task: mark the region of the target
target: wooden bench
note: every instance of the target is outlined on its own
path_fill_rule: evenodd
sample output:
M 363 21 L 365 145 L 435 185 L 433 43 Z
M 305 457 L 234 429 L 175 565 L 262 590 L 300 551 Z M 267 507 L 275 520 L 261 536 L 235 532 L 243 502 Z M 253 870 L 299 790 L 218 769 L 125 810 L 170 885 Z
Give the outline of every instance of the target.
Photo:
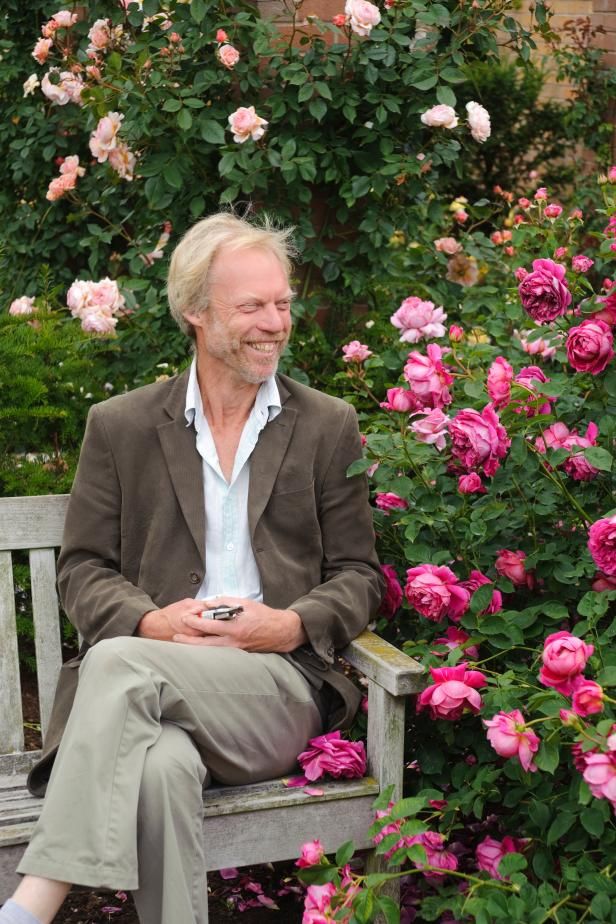
M 373 801 L 384 787 L 394 784 L 394 799 L 402 796 L 405 696 L 421 689 L 421 666 L 375 634 L 366 631 L 343 651 L 344 657 L 368 679 L 368 776 L 363 779 L 319 784 L 323 796 L 309 796 L 300 788 L 287 788 L 281 780 L 236 787 L 211 787 L 204 796 L 205 859 L 208 870 L 297 858 L 303 842 L 319 837 L 328 854 L 350 839 L 360 850 L 372 847 L 366 833 L 374 818 Z M 31 796 L 25 788 L 26 774 L 41 752 L 25 750 L 17 639 L 12 552 L 27 549 L 29 557 L 41 728 L 44 740 L 62 657 L 59 608 L 56 590 L 55 550 L 60 545 L 68 495 L 0 499 L 0 687 L 2 698 L 0 713 L 0 903 L 10 895 L 17 881 L 14 870 L 38 818 L 42 800 Z M 379 859 L 368 856 L 370 870 L 378 869 Z

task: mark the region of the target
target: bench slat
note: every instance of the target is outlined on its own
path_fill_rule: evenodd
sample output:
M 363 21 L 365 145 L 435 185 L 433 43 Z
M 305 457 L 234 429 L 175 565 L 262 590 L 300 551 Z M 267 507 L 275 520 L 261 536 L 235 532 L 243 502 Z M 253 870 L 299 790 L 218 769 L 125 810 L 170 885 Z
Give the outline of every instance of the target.
M 8 753 L 23 750 L 24 744 L 19 664 L 16 625 L 16 616 L 12 567 L 12 557 L 10 552 L 0 551 L 0 689 L 2 693 L 2 705 L 0 709 L 0 753 Z
M 425 686 L 424 669 L 419 663 L 376 634 L 365 630 L 341 652 L 342 656 L 360 672 L 394 696 L 403 696 L 418 692 Z
M 317 783 L 311 784 L 323 791 L 323 796 L 310 796 L 303 792 L 303 788 L 288 788 L 281 780 L 235 787 L 216 787 L 206 791 L 204 801 L 204 813 L 206 817 L 217 815 L 226 815 L 286 807 L 293 805 L 306 805 L 310 803 L 370 796 L 374 800 L 379 791 L 378 783 L 371 777 L 356 780 L 346 780 L 342 783 Z
M 37 497 L 29 496 L 22 497 L 0 498 L 0 550 L 9 550 L 45 548 L 52 548 L 60 546 L 69 495 L 45 495 Z
M 56 686 L 62 663 L 61 641 L 58 600 L 55 585 L 56 577 L 55 554 L 53 548 L 48 549 L 35 549 L 30 552 L 30 563 L 33 615 L 35 632 L 35 644 L 41 728 L 44 740 L 49 722 Z

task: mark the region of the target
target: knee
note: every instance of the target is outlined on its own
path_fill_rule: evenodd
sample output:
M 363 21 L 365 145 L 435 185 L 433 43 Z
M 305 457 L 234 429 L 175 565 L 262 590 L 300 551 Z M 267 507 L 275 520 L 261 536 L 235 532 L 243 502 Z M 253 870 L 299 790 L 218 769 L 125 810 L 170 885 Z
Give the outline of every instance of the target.
M 192 793 L 200 801 L 206 770 L 197 750 L 189 735 L 180 728 L 169 723 L 164 723 L 159 737 L 156 743 L 147 749 L 142 772 L 141 787 L 142 797 L 147 798 L 148 794 L 159 796 L 161 792 L 177 793 L 182 800 L 186 800 L 188 794 Z
M 101 640 L 88 650 L 80 666 L 80 679 L 85 674 L 99 673 L 104 677 L 108 677 L 117 671 L 118 667 L 123 666 L 132 660 L 136 647 L 134 643 L 140 641 L 132 636 L 117 636 L 117 637 Z

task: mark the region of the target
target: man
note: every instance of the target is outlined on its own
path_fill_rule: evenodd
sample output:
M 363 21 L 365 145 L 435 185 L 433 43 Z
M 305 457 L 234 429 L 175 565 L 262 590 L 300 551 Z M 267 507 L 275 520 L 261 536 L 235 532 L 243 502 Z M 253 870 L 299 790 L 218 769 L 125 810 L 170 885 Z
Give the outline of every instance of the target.
M 347 466 L 362 454 L 355 414 L 350 405 L 274 374 L 291 331 L 290 234 L 220 213 L 196 224 L 178 246 L 171 262 L 168 291 L 172 314 L 196 345 L 194 363 L 183 375 L 113 398 L 91 409 L 70 503 L 59 564 L 58 581 L 63 604 L 85 641 L 80 657 L 64 666 L 43 759 L 30 776 L 31 790 L 41 793 L 56 758 L 41 817 L 18 871 L 27 875 L 0 914 L 0 922 L 51 922 L 72 883 L 133 890 L 140 920 L 146 924 L 203 924 L 207 918 L 202 850 L 201 789 L 211 778 L 234 785 L 289 773 L 307 740 L 324 729 L 347 725 L 359 703 L 356 689 L 333 668 L 334 652 L 360 633 L 379 604 L 382 589 L 364 478 L 346 478 Z M 232 620 L 206 618 L 220 605 L 242 608 Z

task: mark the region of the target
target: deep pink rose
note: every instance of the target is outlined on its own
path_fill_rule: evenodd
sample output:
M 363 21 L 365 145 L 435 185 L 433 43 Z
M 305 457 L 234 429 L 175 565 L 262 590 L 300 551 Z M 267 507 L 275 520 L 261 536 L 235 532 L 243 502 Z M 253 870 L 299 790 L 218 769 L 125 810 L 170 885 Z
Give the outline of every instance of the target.
M 424 874 L 427 879 L 436 883 L 445 876 L 448 871 L 456 870 L 458 866 L 458 860 L 453 853 L 444 849 L 445 837 L 438 832 L 427 831 L 416 835 L 404 836 L 398 846 L 411 847 L 415 845 L 421 845 L 426 851 L 426 861 L 413 861 L 417 869 L 423 869 L 425 865 L 436 868 L 428 871 Z
M 612 331 L 608 324 L 602 320 L 594 318 L 582 321 L 580 325 L 569 330 L 566 343 L 567 354 L 570 365 L 578 372 L 589 372 L 595 375 L 603 371 L 614 356 Z
M 549 449 L 557 450 L 555 449 L 565 448 L 566 442 L 571 437 L 571 432 L 565 424 L 561 422 L 556 422 L 545 429 L 542 436 L 538 437 L 535 441 L 535 445 L 539 452 L 544 453 Z
M 391 323 L 402 332 L 400 338 L 400 342 L 416 343 L 422 339 L 438 338 L 444 336 L 446 332 L 443 322 L 447 317 L 442 307 L 437 307 L 430 301 L 425 301 L 415 296 L 410 296 L 403 301 L 395 313 L 390 318 Z
M 568 289 L 565 277 L 565 266 L 548 259 L 538 259 L 533 262 L 533 270 L 527 274 L 520 284 L 518 289 L 523 307 L 536 323 L 545 324 L 564 314 L 571 303 L 571 294 Z
M 381 402 L 380 407 L 386 410 L 407 413 L 418 410 L 419 402 L 413 392 L 402 387 L 395 387 L 387 390 L 387 401 Z
M 443 351 L 437 344 L 428 344 L 426 356 L 416 351 L 410 352 L 404 369 L 404 375 L 412 391 L 416 396 L 423 407 L 432 408 L 440 408 L 451 403 L 451 396 L 447 387 L 453 383 L 453 377 L 447 370 L 442 361 Z
M 226 32 L 222 29 L 218 29 L 216 33 L 216 41 L 220 44 L 224 43 L 228 41 L 228 36 Z
M 597 303 L 602 305 L 602 309 L 592 316 L 593 320 L 602 320 L 612 326 L 616 325 L 616 291 L 612 291 L 611 294 L 597 298 Z
M 590 258 L 584 255 L 574 255 L 572 258 L 572 269 L 578 273 L 585 273 L 594 265 L 594 261 Z
M 489 578 L 478 570 L 471 570 L 468 580 L 461 582 L 461 586 L 465 587 L 469 592 L 471 597 L 480 586 L 493 583 Z M 479 615 L 483 615 L 496 613 L 502 609 L 502 596 L 499 590 L 494 589 L 490 603 Z
M 365 345 L 356 340 L 342 346 L 343 358 L 344 362 L 356 362 L 360 363 L 366 360 L 368 357 L 372 355 L 372 351 Z
M 462 341 L 464 337 L 464 333 L 463 328 L 458 325 L 452 324 L 449 329 L 449 338 L 451 342 L 457 343 Z
M 504 427 L 500 423 L 499 417 L 491 405 L 487 405 L 481 412 L 468 408 L 460 411 L 449 423 L 449 430 L 452 442 L 452 456 L 461 467 L 468 472 L 482 470 L 488 476 L 493 476 L 500 465 L 500 461 L 506 454 L 511 442 Z
M 532 417 L 538 414 L 548 414 L 552 411 L 550 401 L 554 399 L 546 395 L 542 389 L 538 388 L 537 383 L 546 383 L 550 381 L 541 368 L 535 365 L 522 368 L 513 381 L 529 391 L 524 397 L 515 399 L 514 407 L 515 413 L 523 413 L 528 417 Z
M 381 566 L 381 570 L 385 578 L 386 584 L 386 588 L 384 596 L 379 609 L 379 613 L 389 620 L 393 618 L 399 609 L 403 599 L 403 595 L 402 588 L 397 576 L 395 568 L 391 565 L 386 564 Z
M 468 474 L 460 476 L 458 482 L 458 491 L 463 494 L 483 493 L 487 493 L 479 475 L 475 471 Z
M 497 558 L 495 562 L 495 568 L 498 573 L 512 582 L 515 586 L 520 586 L 528 584 L 528 575 L 525 566 L 526 553 L 522 551 L 500 550 Z
M 422 615 L 436 623 L 447 615 L 454 621 L 458 621 L 469 605 L 470 593 L 460 585 L 456 576 L 447 566 L 437 566 L 430 564 L 426 564 L 407 569 L 407 580 L 405 588 L 405 595 L 410 605 Z
M 600 519 L 591 525 L 589 532 L 588 547 L 597 567 L 609 577 L 616 576 L 616 516 Z
M 580 481 L 590 481 L 599 474 L 599 470 L 593 466 L 585 457 L 583 450 L 595 445 L 599 431 L 597 425 L 592 422 L 587 426 L 586 436 L 580 436 L 575 430 L 570 433 L 563 443 L 563 448 L 570 450 L 572 454 L 562 463 L 562 468 L 574 479 Z
M 488 371 L 487 380 L 487 388 L 488 394 L 495 408 L 498 409 L 505 407 L 509 404 L 511 392 L 511 383 L 513 379 L 513 369 L 506 359 L 502 356 L 498 356 L 491 365 Z
M 456 626 L 449 626 L 446 631 L 444 636 L 435 639 L 434 644 L 445 646 L 448 650 L 452 650 L 463 645 L 470 637 L 465 631 Z M 479 653 L 477 646 L 466 646 L 464 650 L 467 656 L 473 659 L 477 658 Z M 445 655 L 445 652 L 434 651 L 430 652 L 440 657 Z
M 555 203 L 551 203 L 546 206 L 544 211 L 545 217 L 552 219 L 558 218 L 561 214 L 563 210 L 561 206 Z
M 583 671 L 589 658 L 594 650 L 594 646 L 586 643 L 581 639 L 565 631 L 561 631 L 550 635 L 545 639 L 542 657 L 543 665 L 540 671 L 539 679 L 542 684 L 553 688 L 566 695 L 570 695 L 575 687 L 575 680 Z
M 536 355 L 546 360 L 554 358 L 557 348 L 555 344 L 556 338 L 548 340 L 541 338 L 535 338 L 531 340 L 528 335 L 532 332 L 528 331 L 519 332 L 514 330 L 514 335 L 518 341 L 522 349 L 529 355 Z
M 319 779 L 326 773 L 335 778 L 358 778 L 364 776 L 366 769 L 366 756 L 364 743 L 360 741 L 353 742 L 341 738 L 339 731 L 335 731 L 310 739 L 308 749 L 298 755 L 298 761 L 304 772 L 305 777 L 311 781 Z
M 608 753 L 592 752 L 586 752 L 584 756 L 585 764 L 583 771 L 583 779 L 587 782 L 592 793 L 597 798 L 604 798 L 611 802 L 612 807 L 616 810 L 616 750 Z
M 424 411 L 420 412 L 423 416 L 411 423 L 410 428 L 415 434 L 418 441 L 435 446 L 438 451 L 444 450 L 446 443 L 446 437 L 449 418 L 439 408 L 435 408 L 428 413 Z
M 468 671 L 466 662 L 463 662 L 451 668 L 430 668 L 430 672 L 435 683 L 424 690 L 418 698 L 417 705 L 418 712 L 425 708 L 429 709 L 431 717 L 435 719 L 441 718 L 453 721 L 457 720 L 467 711 L 477 714 L 481 710 L 482 700 L 476 689 L 485 686 L 487 682 L 485 676 L 479 671 Z
M 535 193 L 533 198 L 537 201 L 547 200 L 547 187 L 539 187 Z
M 487 836 L 477 845 L 476 852 L 476 857 L 478 868 L 486 872 L 494 879 L 502 880 L 506 878 L 498 872 L 498 867 L 503 857 L 509 853 L 518 853 L 522 851 L 525 845 L 525 841 L 506 836 L 501 842 Z
M 304 901 L 304 911 L 302 919 L 302 924 L 328 924 L 332 919 L 331 901 L 336 893 L 336 888 L 334 884 L 330 882 L 323 885 L 310 885 L 307 889 L 306 895 Z
M 601 592 L 616 591 L 616 576 L 609 577 L 601 572 L 597 572 L 590 589 L 596 592 Z
M 317 839 L 312 841 L 307 842 L 302 845 L 300 856 L 295 865 L 301 868 L 311 867 L 319 864 L 324 854 L 324 848 L 320 841 Z
M 377 493 L 375 500 L 376 506 L 387 514 L 390 510 L 401 509 L 403 510 L 408 508 L 408 502 L 393 492 Z
M 575 713 L 580 716 L 585 717 L 589 715 L 602 712 L 604 707 L 604 692 L 602 688 L 599 684 L 592 680 L 587 679 L 581 676 L 576 676 L 574 683 L 572 701 L 572 708 Z
M 526 726 L 522 713 L 516 709 L 508 713 L 503 711 L 499 712 L 490 720 L 484 720 L 484 724 L 488 730 L 487 736 L 490 743 L 498 755 L 507 758 L 516 757 L 525 771 L 530 771 L 534 772 L 537 768 L 532 759 L 539 748 L 540 740 L 536 734 Z

